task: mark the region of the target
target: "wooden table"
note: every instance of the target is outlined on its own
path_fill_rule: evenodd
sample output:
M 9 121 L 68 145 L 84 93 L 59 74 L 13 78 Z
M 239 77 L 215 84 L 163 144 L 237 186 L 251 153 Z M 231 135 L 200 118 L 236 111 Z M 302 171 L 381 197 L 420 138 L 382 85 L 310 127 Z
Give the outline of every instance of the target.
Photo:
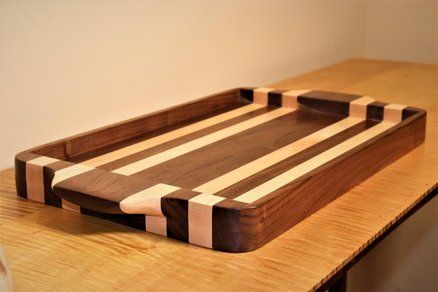
M 424 144 L 300 223 L 270 243 L 253 252 L 238 254 L 222 253 L 135 230 L 109 222 L 17 198 L 15 190 L 13 169 L 2 171 L 0 187 L 0 240 L 8 257 L 16 291 L 67 290 L 106 290 L 110 289 L 135 290 L 145 289 L 164 290 L 213 290 L 217 288 L 224 290 L 266 290 L 271 289 L 300 291 L 325 288 L 339 278 L 359 257 L 385 234 L 421 205 L 434 196 L 438 176 L 437 133 L 438 65 L 431 65 L 357 59 L 353 59 L 306 74 L 269 85 L 273 87 L 289 89 L 320 89 L 347 92 L 372 96 L 382 101 L 400 103 L 423 108 L 428 111 L 427 137 Z

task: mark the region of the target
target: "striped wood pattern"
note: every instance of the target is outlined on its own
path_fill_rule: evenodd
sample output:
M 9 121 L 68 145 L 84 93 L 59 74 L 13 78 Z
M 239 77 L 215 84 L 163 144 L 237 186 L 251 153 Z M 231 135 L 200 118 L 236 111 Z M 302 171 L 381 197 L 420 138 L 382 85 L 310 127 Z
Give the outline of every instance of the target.
M 120 148 L 95 154 L 93 158 L 74 163 L 26 152 L 17 155 L 17 167 L 19 174 L 23 162 L 26 185 L 18 188 L 22 196 L 41 202 L 50 201 L 52 205 L 87 214 L 94 214 L 136 226 L 151 232 L 210 248 L 233 252 L 249 251 L 259 247 L 286 230 L 373 173 L 364 161 L 355 166 L 365 174 L 351 180 L 341 189 L 329 192 L 322 189 L 306 194 L 299 191 L 309 178 L 317 185 L 323 179 L 315 179 L 327 169 L 335 169 L 346 162 L 354 164 L 365 155 L 370 156 L 372 146 L 384 149 L 371 160 L 379 169 L 421 143 L 424 135 L 424 111 L 395 104 L 385 104 L 365 96 L 310 90 L 282 90 L 265 88 L 240 88 L 242 103 L 232 109 L 181 127 Z M 390 140 L 399 141 L 399 135 L 411 139 L 395 152 L 385 144 Z M 281 217 L 292 209 L 294 215 L 282 223 Z M 321 195 L 325 196 L 323 202 L 317 198 Z M 305 206 L 299 200 L 306 200 Z
M 303 221 L 271 243 L 254 252 L 237 255 L 217 253 L 172 241 L 165 241 L 153 236 L 145 236 L 132 230 L 97 219 L 64 212 L 39 204 L 34 204 L 15 198 L 14 170 L 2 171 L 0 182 L 0 222 L 2 229 L 1 241 L 6 251 L 14 278 L 13 284 L 16 291 L 60 289 L 64 290 L 157 289 L 175 290 L 192 289 L 202 290 L 209 289 L 235 290 L 250 289 L 306 291 L 316 289 L 337 271 L 347 264 L 364 248 L 422 199 L 424 195 L 436 182 L 436 98 L 438 93 L 434 84 L 438 73 L 436 66 L 390 62 L 359 60 L 352 60 L 300 77 L 289 80 L 274 86 L 295 88 L 317 87 L 329 90 L 365 93 L 375 96 L 383 96 L 385 100 L 420 106 L 428 109 L 428 127 L 426 143 Z M 78 264 L 88 267 L 86 274 L 76 268 Z M 66 246 L 73 252 L 66 252 Z
M 256 110 L 263 106 L 255 103 L 236 109 L 198 122 L 163 134 L 116 150 L 110 152 L 82 162 L 81 163 L 89 166 L 96 167 L 122 158 L 153 147 L 200 130 L 220 123 Z

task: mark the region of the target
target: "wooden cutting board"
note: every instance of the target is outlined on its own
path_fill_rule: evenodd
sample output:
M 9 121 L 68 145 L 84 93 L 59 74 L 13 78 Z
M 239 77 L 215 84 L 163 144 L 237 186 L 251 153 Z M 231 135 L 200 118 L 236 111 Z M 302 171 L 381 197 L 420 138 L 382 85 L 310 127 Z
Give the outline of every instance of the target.
M 370 97 L 313 90 L 299 90 L 289 91 L 266 88 L 239 88 L 220 93 L 172 108 L 37 147 L 16 155 L 16 183 L 18 196 L 50 205 L 94 216 L 213 249 L 231 252 L 246 252 L 260 247 L 420 144 L 424 141 L 426 112 L 417 108 L 379 102 Z

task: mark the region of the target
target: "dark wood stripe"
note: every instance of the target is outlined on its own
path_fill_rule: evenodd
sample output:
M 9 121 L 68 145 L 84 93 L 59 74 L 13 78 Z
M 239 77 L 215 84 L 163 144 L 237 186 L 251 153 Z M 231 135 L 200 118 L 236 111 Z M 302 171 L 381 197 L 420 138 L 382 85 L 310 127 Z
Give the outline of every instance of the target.
M 255 87 L 249 87 L 245 88 L 240 88 L 240 96 L 245 100 L 249 102 L 253 102 L 254 97 L 253 99 L 254 91 Z
M 371 244 L 367 245 L 365 249 L 361 250 L 357 255 L 344 266 L 339 270 L 329 279 L 319 287 L 316 291 L 319 292 L 324 292 L 328 289 L 342 277 L 346 275 L 347 271 L 351 268 L 373 249 L 377 245 L 399 226 L 408 219 L 412 215 L 422 207 L 432 200 L 437 194 L 437 184 L 433 187 L 427 192 L 425 197 L 424 197 L 411 209 L 399 218 L 387 229 L 376 238 L 372 242 Z
M 271 110 L 273 110 L 267 107 L 259 109 L 215 125 L 196 132 L 153 147 L 139 152 L 135 154 L 127 156 L 104 165 L 99 166 L 100 169 L 111 170 L 117 169 L 145 158 L 156 154 L 191 141 L 204 136 L 215 132 L 228 127 L 258 116 Z
M 268 103 L 270 106 L 281 107 L 282 105 L 282 94 L 285 92 L 287 92 L 287 90 L 274 90 L 268 93 Z
M 142 180 L 138 180 L 122 175 L 98 169 L 92 170 L 62 181 L 56 184 L 53 189 L 57 195 L 70 202 L 90 210 L 114 214 L 122 214 L 119 205 L 120 201 L 140 191 L 157 184 L 158 183 Z
M 33 159 L 38 158 L 39 156 L 32 153 L 26 152 L 21 152 L 15 156 L 15 179 L 17 194 L 19 196 L 27 199 L 27 193 L 26 172 L 26 162 Z
M 156 130 L 202 116 L 223 110 L 226 111 L 239 106 L 249 103 L 241 97 L 239 89 L 232 89 L 199 99 L 192 101 L 188 103 L 118 123 L 104 127 L 78 135 L 30 149 L 29 151 L 39 155 L 47 156 L 65 160 L 73 160 L 77 162 L 74 158 L 79 155 L 86 155 L 87 152 L 99 151 L 102 148 L 129 140 Z
M 45 204 L 50 205 L 56 207 L 62 208 L 62 200 L 60 196 L 56 195 L 53 191 L 51 187 L 51 183 L 53 179 L 54 173 L 52 168 L 45 166 L 44 168 L 43 166 L 44 186 L 44 200 Z
M 228 172 L 312 133 L 337 121 L 342 117 L 312 112 L 297 111 L 245 131 L 202 148 L 170 160 L 145 170 L 133 175 L 134 178 L 156 181 L 161 181 L 167 184 L 179 186 L 186 189 L 192 189 L 223 174 Z
M 97 149 L 92 151 L 86 152 L 70 158 L 69 161 L 79 163 L 90 159 L 95 157 L 100 156 L 118 149 L 152 138 L 171 131 L 179 129 L 191 124 L 207 119 L 244 106 L 246 104 L 236 104 L 229 107 L 220 109 L 203 115 L 195 116 L 194 117 L 171 125 L 158 128 L 149 132 L 143 133 L 139 135 L 129 139 L 123 140 L 114 144 L 108 145 Z M 99 166 L 99 168 L 103 167 L 105 169 L 111 169 L 111 165 L 107 166 Z
M 188 242 L 189 238 L 188 227 L 188 200 L 200 194 L 200 193 L 189 190 L 179 190 L 175 192 L 166 196 L 161 199 L 161 205 L 163 214 L 167 217 L 167 236 L 181 241 Z
M 323 91 L 314 90 L 309 92 L 302 95 L 298 96 L 297 100 L 300 105 L 303 105 L 315 110 L 329 112 L 346 116 L 348 116 L 349 112 L 349 103 L 352 101 L 361 97 L 360 95 L 340 93 Z
M 146 228 L 146 223 L 145 216 L 140 214 L 108 214 L 96 211 L 81 207 L 80 210 L 81 214 L 87 215 L 114 222 L 115 223 L 123 225 L 142 230 L 144 231 Z
M 427 113 L 423 110 L 418 108 L 412 107 L 407 107 L 403 109 L 402 114 L 402 120 L 404 120 L 416 114 L 417 113 L 422 113 L 426 114 Z
M 426 116 L 423 112 L 416 116 L 412 116 L 394 128 L 390 129 L 372 141 L 360 146 L 360 150 L 353 149 L 346 156 L 340 157 L 318 172 L 302 178 L 274 192 L 263 198 L 265 203 L 261 205 L 260 200 L 248 205 L 239 212 L 239 221 L 232 221 L 230 216 L 214 217 L 214 220 L 222 221 L 222 230 L 218 231 L 225 237 L 234 236 L 234 242 L 224 244 L 218 243 L 214 245 L 224 251 L 239 252 L 250 251 L 268 242 L 355 186 L 419 145 L 424 141 Z M 216 204 L 215 208 L 241 208 L 239 204 L 234 205 L 231 199 L 227 205 Z M 378 160 L 372 158 L 377 156 L 382 158 Z
M 43 167 L 44 181 L 44 198 L 45 204 L 57 207 L 62 208 L 62 198 L 54 192 L 51 185 L 55 172 L 57 171 L 74 165 L 73 163 L 64 161 L 58 161 Z
M 247 235 L 253 233 L 253 222 L 258 220 L 260 217 L 260 209 L 255 210 L 246 208 L 247 204 L 245 203 L 235 201 L 228 199 L 226 199 L 213 206 L 213 218 L 212 235 L 213 249 L 222 251 L 235 252 L 240 252 L 253 249 L 256 247 L 252 247 L 252 239 Z
M 382 121 L 384 117 L 384 108 L 387 104 L 388 103 L 377 102 L 377 101 L 372 103 L 367 106 L 367 119 L 368 119 L 376 121 Z
M 367 129 L 376 124 L 376 122 L 370 121 L 364 121 L 338 134 L 312 146 L 307 149 L 280 162 L 254 175 L 215 194 L 216 195 L 228 198 L 235 198 L 244 193 L 267 181 L 296 166 L 314 156 Z

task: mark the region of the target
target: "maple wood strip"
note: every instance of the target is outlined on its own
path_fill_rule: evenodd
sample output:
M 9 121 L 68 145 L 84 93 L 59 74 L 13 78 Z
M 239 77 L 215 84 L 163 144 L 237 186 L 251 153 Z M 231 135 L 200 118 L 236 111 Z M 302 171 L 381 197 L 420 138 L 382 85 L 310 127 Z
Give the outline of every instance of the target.
M 242 166 L 219 177 L 193 189 L 195 191 L 213 194 L 218 192 L 265 169 L 306 149 L 347 129 L 358 124 L 364 120 L 359 118 L 349 117 L 313 133 L 299 140 L 255 160 Z
M 273 110 L 274 109 L 266 106 L 250 112 L 209 127 L 200 130 L 169 141 L 144 150 L 142 150 L 133 154 L 103 165 L 101 165 L 97 168 L 108 170 L 111 171 L 125 166 L 145 158 L 155 155 L 159 153 L 207 135 L 218 131 L 252 118 Z M 142 139 L 138 141 L 143 141 L 149 138 Z
M 167 221 L 166 217 L 160 216 L 145 216 L 146 224 L 146 231 L 165 236 L 167 236 Z
M 259 125 L 270 121 L 292 112 L 293 109 L 280 108 L 229 127 L 191 141 L 181 145 L 154 155 L 117 169 L 112 172 L 127 175 L 131 175 L 169 160 L 221 140 Z
M 82 164 L 95 167 L 108 163 L 158 145 L 186 135 L 220 123 L 256 110 L 261 108 L 265 105 L 257 104 L 250 104 L 236 109 L 198 122 L 163 134 L 122 148 L 88 160 L 81 162 Z
M 356 117 L 366 119 L 367 115 L 367 108 L 368 104 L 374 103 L 374 99 L 371 98 L 367 96 L 364 96 L 362 97 L 351 102 L 350 101 L 349 110 L 349 116 L 354 117 Z
M 311 90 L 292 90 L 285 92 L 282 94 L 282 98 L 281 103 L 282 107 L 289 108 L 296 108 L 298 107 L 297 98 L 298 96 L 306 93 L 310 91 Z
M 253 161 L 195 188 L 194 191 L 209 193 L 214 194 L 263 170 L 290 157 L 341 132 L 358 124 L 366 119 L 366 115 L 367 105 L 375 101 L 371 98 L 367 97 L 362 97 L 350 102 L 350 117 L 344 119 L 311 134 L 303 138 Z M 283 94 L 283 101 L 287 101 L 288 108 L 296 108 L 296 97 L 308 91 L 305 90 L 295 91 L 294 89 Z
M 158 184 L 134 194 L 124 199 L 120 203 L 120 207 L 123 212 L 130 214 L 145 214 L 153 216 L 163 216 L 161 208 L 161 198 L 164 196 L 176 191 L 181 188 L 164 184 Z
M 247 203 L 251 203 L 278 189 L 311 171 L 330 161 L 365 142 L 370 139 L 382 133 L 395 125 L 394 123 L 382 122 L 345 141 L 314 157 L 270 180 L 243 194 L 234 199 L 234 200 Z
M 44 186 L 44 180 L 43 167 L 51 163 L 59 161 L 56 159 L 48 157 L 43 156 L 30 160 L 26 162 L 26 176 L 27 194 L 27 198 L 31 200 L 43 203 L 45 202 L 45 198 L 44 193 L 45 193 Z
M 274 89 L 268 88 L 258 88 L 253 90 L 253 99 L 255 104 L 269 105 L 268 104 L 268 93 L 272 91 L 274 91 Z
M 53 178 L 51 186 L 52 186 L 52 188 L 58 183 L 78 175 L 92 170 L 96 168 L 80 164 L 76 164 L 69 167 L 56 171 Z
M 208 194 L 201 194 L 189 200 L 188 209 L 188 218 L 189 242 L 198 245 L 210 248 L 212 248 L 212 237 L 213 233 L 212 229 L 213 223 L 212 221 L 213 217 L 213 206 L 222 201 L 226 199 L 224 198 Z
M 402 119 L 403 111 L 406 107 L 405 105 L 395 104 L 390 104 L 384 107 L 384 121 L 388 122 L 397 123 L 401 121 Z

